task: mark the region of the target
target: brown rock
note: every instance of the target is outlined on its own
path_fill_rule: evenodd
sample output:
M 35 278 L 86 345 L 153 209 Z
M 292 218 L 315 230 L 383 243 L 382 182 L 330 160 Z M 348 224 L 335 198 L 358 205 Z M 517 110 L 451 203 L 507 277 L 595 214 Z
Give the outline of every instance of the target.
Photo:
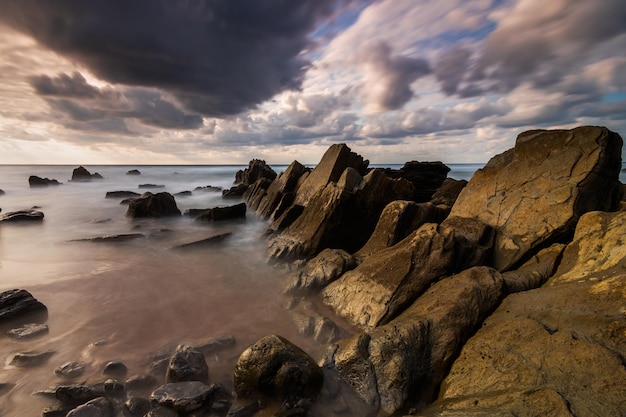
M 391 179 L 404 178 L 414 185 L 414 191 L 413 200 L 419 203 L 430 201 L 435 192 L 445 181 L 450 168 L 441 162 L 425 162 L 411 161 L 405 163 L 401 169 L 397 170 L 387 168 L 383 170 Z
M 345 272 L 353 269 L 357 266 L 356 261 L 352 255 L 340 249 L 325 249 L 313 259 L 309 260 L 303 268 L 287 277 L 284 287 L 284 293 L 289 294 L 294 294 L 305 293 L 318 290 L 323 288 L 335 280 Z
M 497 229 L 492 265 L 499 270 L 507 270 L 542 247 L 571 235 L 578 218 L 586 212 L 596 210 L 609 210 L 617 208 L 622 188 L 618 180 L 621 167 L 621 137 L 605 128 L 585 126 L 570 130 L 530 131 L 518 135 L 515 148 L 491 159 L 483 169 L 477 171 L 470 182 L 462 191 L 453 207 L 450 215 L 477 219 Z
M 461 191 L 466 186 L 468 182 L 465 180 L 457 180 L 450 178 L 446 178 L 442 184 L 434 193 L 430 201 L 432 204 L 437 205 L 442 204 L 451 207 L 453 206 Z
M 178 216 L 182 214 L 177 207 L 174 197 L 170 194 L 165 192 L 154 194 L 150 192 L 146 192 L 142 196 L 130 201 L 126 214 L 127 217 L 135 218 L 146 217 Z

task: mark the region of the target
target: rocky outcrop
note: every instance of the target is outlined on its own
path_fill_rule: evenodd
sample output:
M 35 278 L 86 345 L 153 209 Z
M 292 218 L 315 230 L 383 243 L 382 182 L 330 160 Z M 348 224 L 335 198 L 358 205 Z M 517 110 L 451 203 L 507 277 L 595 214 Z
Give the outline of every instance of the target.
M 4 326 L 10 323 L 18 322 L 33 321 L 39 323 L 46 322 L 48 315 L 48 311 L 46 306 L 32 296 L 28 291 L 21 289 L 14 289 L 0 293 L 0 326 Z
M 382 171 L 391 178 L 404 178 L 413 184 L 414 188 L 414 194 L 410 200 L 420 203 L 430 201 L 433 195 L 438 188 L 442 186 L 447 177 L 450 168 L 441 162 L 425 162 L 411 161 L 405 163 L 401 169 L 397 170 L 387 168 Z
M 280 401 L 284 400 L 295 401 L 299 399 L 315 399 L 321 390 L 323 381 L 323 373 L 314 360 L 299 348 L 287 340 L 279 336 L 273 335 L 262 338 L 243 352 L 236 363 L 234 374 L 234 388 L 239 398 L 252 398 L 263 396 Z
M 453 206 L 455 202 L 463 188 L 467 185 L 468 181 L 464 180 L 457 180 L 450 178 L 446 178 L 440 187 L 436 189 L 430 201 L 433 205 L 445 205 L 449 207 Z
M 497 229 L 492 265 L 502 271 L 509 269 L 549 244 L 570 238 L 579 217 L 586 212 L 596 210 L 610 211 L 617 208 L 621 195 L 621 185 L 618 180 L 621 163 L 622 138 L 605 128 L 585 126 L 571 130 L 529 131 L 519 135 L 514 148 L 491 159 L 483 169 L 477 171 L 469 183 L 461 192 L 451 211 L 451 216 L 475 218 Z
M 568 245 L 555 275 L 541 288 L 510 295 L 466 344 L 441 387 L 440 399 L 424 412 L 424 416 L 491 416 L 496 409 L 500 415 L 509 414 L 523 416 L 551 415 L 576 416 L 616 416 L 623 415 L 626 395 L 626 369 L 623 364 L 626 353 L 626 319 L 624 315 L 624 296 L 626 292 L 626 276 L 623 272 L 626 253 L 621 241 L 626 229 L 626 212 L 611 213 L 591 212 L 582 216 L 576 228 L 573 242 Z
M 337 371 L 354 389 L 362 399 L 381 415 L 390 415 L 404 407 L 434 400 L 438 387 L 464 343 L 500 302 L 504 294 L 503 280 L 498 272 L 488 267 L 476 267 L 439 281 L 400 315 L 387 324 L 352 337 L 330 347 L 325 360 L 324 366 Z
M 290 260 L 302 258 L 310 258 L 327 248 L 343 249 L 349 252 L 354 252 L 363 246 L 374 229 L 381 212 L 388 203 L 395 200 L 408 198 L 413 192 L 413 186 L 405 180 L 392 180 L 379 170 L 372 170 L 363 178 L 354 168 L 346 168 L 337 183 L 332 182 L 327 185 L 315 197 L 309 197 L 308 205 L 302 209 L 302 213 L 295 221 L 280 233 L 271 237 L 268 244 L 270 257 L 275 260 Z M 306 184 L 315 173 L 315 169 L 300 188 L 296 198 L 296 203 Z
M 36 210 L 23 210 L 5 213 L 0 216 L 0 222 L 24 222 L 22 221 L 31 222 L 33 221 L 38 222 L 42 221 L 44 217 L 44 213 Z
M 233 206 L 221 207 L 217 207 L 205 210 L 202 214 L 198 215 L 195 219 L 196 221 L 205 222 L 213 222 L 246 218 L 246 209 L 247 211 L 246 203 L 241 203 Z
M 411 201 L 399 200 L 391 202 L 385 207 L 380 216 L 375 229 L 367 242 L 355 255 L 358 259 L 363 259 L 370 255 L 388 247 L 392 246 L 399 242 L 425 223 L 440 223 L 445 219 L 449 212 L 449 208 L 442 206 L 438 207 L 430 203 L 423 203 L 419 204 Z
M 284 209 L 274 216 L 273 215 L 281 202 L 285 194 L 295 192 L 300 178 L 307 170 L 304 166 L 297 161 L 293 161 L 284 172 L 280 173 L 278 177 L 270 184 L 264 196 L 259 203 L 257 209 L 257 216 L 262 219 L 267 219 L 271 217 L 279 217 Z
M 36 176 L 33 175 L 28 178 L 30 188 L 31 187 L 44 187 L 54 185 L 61 185 L 61 183 L 55 179 L 43 178 Z
M 81 166 L 73 170 L 72 176 L 70 181 L 75 182 L 87 182 L 93 179 L 104 179 L 99 173 L 93 173 L 95 174 L 90 173 L 87 169 Z
M 276 172 L 269 166 L 268 166 L 264 160 L 255 159 L 251 161 L 246 169 L 238 171 L 235 178 L 235 183 L 241 183 L 246 185 L 250 185 L 257 181 L 260 178 L 266 178 L 272 181 L 277 177 Z
M 338 249 L 325 249 L 314 258 L 307 262 L 305 266 L 292 274 L 286 279 L 283 292 L 287 294 L 306 294 L 312 291 L 320 290 L 338 278 L 347 271 L 354 269 L 357 265 L 355 258 L 345 251 Z
M 174 198 L 171 194 L 164 192 L 154 194 L 147 192 L 140 197 L 129 201 L 129 205 L 125 216 L 132 218 L 151 217 L 178 216 L 182 214 L 181 213 L 177 206 Z

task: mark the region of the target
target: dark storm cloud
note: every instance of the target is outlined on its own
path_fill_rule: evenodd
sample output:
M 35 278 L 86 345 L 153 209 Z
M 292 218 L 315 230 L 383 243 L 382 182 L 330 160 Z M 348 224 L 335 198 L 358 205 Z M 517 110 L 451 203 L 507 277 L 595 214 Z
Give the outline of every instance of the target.
M 86 67 L 102 80 L 133 86 L 155 87 L 170 93 L 191 110 L 205 115 L 220 116 L 238 113 L 264 101 L 281 91 L 299 88 L 308 63 L 300 53 L 310 44 L 309 36 L 320 20 L 331 15 L 345 0 L 189 0 L 185 1 L 169 0 L 152 1 L 126 0 L 21 0 L 0 0 L 0 21 L 34 37 L 39 43 Z M 51 83 L 42 77 L 35 86 L 41 94 L 65 89 L 66 93 L 81 93 L 66 87 L 76 86 L 71 78 Z
M 455 45 L 452 49 L 446 52 L 434 65 L 434 73 L 437 79 L 441 84 L 442 91 L 447 95 L 451 95 L 456 93 L 459 85 L 463 79 L 468 67 L 469 58 L 471 57 L 471 51 L 467 47 L 460 45 Z
M 37 93 L 43 96 L 76 97 L 77 98 L 94 98 L 102 96 L 102 92 L 97 88 L 87 83 L 86 79 L 79 72 L 75 72 L 71 75 L 63 73 L 54 78 L 46 75 L 35 76 L 31 78 L 31 84 Z

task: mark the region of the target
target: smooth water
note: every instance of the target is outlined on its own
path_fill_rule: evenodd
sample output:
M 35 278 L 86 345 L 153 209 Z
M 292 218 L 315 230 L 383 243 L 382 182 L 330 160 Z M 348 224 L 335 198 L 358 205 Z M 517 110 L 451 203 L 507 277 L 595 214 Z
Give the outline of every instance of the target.
M 287 310 L 281 288 L 286 273 L 266 263 L 263 233 L 267 225 L 249 214 L 245 221 L 209 224 L 201 224 L 187 217 L 131 220 L 125 217 L 126 207 L 117 199 L 105 199 L 106 191 L 145 191 L 138 188 L 139 184 L 165 185 L 149 191 L 175 193 L 193 190 L 191 197 L 175 197 L 179 209 L 206 208 L 236 204 L 238 200 L 223 200 L 219 192 L 193 191 L 197 187 L 208 186 L 230 187 L 240 166 L 87 166 L 90 172 L 99 172 L 105 179 L 83 183 L 69 182 L 73 166 L 0 166 L 0 207 L 3 213 L 37 206 L 46 215 L 42 223 L 0 223 L 0 291 L 16 288 L 26 289 L 49 308 L 49 335 L 30 341 L 16 341 L 0 335 L 0 358 L 5 362 L 0 371 L 0 383 L 11 383 L 16 385 L 0 394 L 0 416 L 37 416 L 54 401 L 32 393 L 64 382 L 52 373 L 56 367 L 68 361 L 80 361 L 88 364 L 88 370 L 80 380 L 92 383 L 104 380 L 101 374 L 105 362 L 121 360 L 129 367 L 129 375 L 147 373 L 151 353 L 183 342 L 200 343 L 213 336 L 232 335 L 237 342 L 234 348 L 207 357 L 211 380 L 232 389 L 232 372 L 239 354 L 258 339 L 269 334 L 283 334 L 318 360 L 324 347 L 299 335 Z M 21 370 L 8 364 L 16 352 L 55 350 L 45 365 Z M 218 245 L 185 251 L 171 250 L 174 246 L 228 231 L 231 237 Z M 114 243 L 95 243 L 79 239 L 141 232 L 146 238 Z M 469 180 L 480 164 L 451 165 L 450 178 Z M 58 179 L 63 185 L 37 188 L 29 188 L 29 175 Z M 126 175 L 127 171 L 136 168 L 142 172 L 139 176 Z M 273 166 L 278 173 L 286 166 Z

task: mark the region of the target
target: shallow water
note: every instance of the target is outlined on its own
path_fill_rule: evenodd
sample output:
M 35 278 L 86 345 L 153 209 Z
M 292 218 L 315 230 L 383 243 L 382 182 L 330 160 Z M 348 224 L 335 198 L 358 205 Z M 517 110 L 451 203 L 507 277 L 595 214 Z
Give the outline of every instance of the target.
M 129 367 L 129 375 L 145 373 L 150 363 L 149 354 L 183 342 L 198 343 L 215 336 L 232 335 L 237 341 L 235 347 L 207 357 L 211 381 L 232 388 L 232 370 L 239 354 L 258 339 L 269 334 L 283 334 L 318 360 L 323 347 L 298 335 L 284 304 L 281 288 L 285 273 L 266 264 L 264 242 L 261 236 L 267 225 L 249 214 L 246 221 L 214 224 L 200 224 L 186 217 L 163 219 L 131 220 L 125 217 L 126 206 L 119 204 L 119 199 L 105 199 L 105 192 L 123 190 L 142 192 L 137 185 L 146 183 L 166 185 L 150 191 L 175 193 L 209 185 L 230 188 L 239 166 L 88 166 L 89 171 L 103 174 L 104 179 L 85 183 L 68 182 L 74 166 L 0 166 L 0 188 L 7 193 L 0 197 L 2 213 L 38 206 L 45 215 L 43 222 L 35 224 L 0 224 L 0 291 L 16 288 L 25 288 L 49 308 L 49 335 L 30 341 L 15 341 L 0 335 L 0 358 L 5 364 L 0 370 L 0 383 L 15 383 L 14 388 L 0 394 L 0 416 L 39 416 L 43 408 L 55 402 L 32 393 L 63 382 L 52 371 L 67 360 L 88 363 L 88 370 L 80 380 L 92 383 L 104 380 L 101 374 L 105 362 L 121 360 Z M 221 193 L 194 191 L 190 197 L 175 197 L 180 210 L 233 205 L 237 200 L 222 200 Z M 23 370 L 8 364 L 14 353 L 32 351 L 56 351 L 45 365 Z M 232 232 L 232 236 L 217 246 L 185 251 L 172 250 L 172 246 L 201 239 L 221 232 Z M 76 239 L 140 232 L 145 238 L 115 243 L 95 243 Z M 450 177 L 467 180 L 481 164 L 451 165 Z M 28 187 L 29 175 L 58 179 L 64 185 L 39 188 Z M 140 176 L 125 175 L 133 167 L 142 171 Z M 273 166 L 278 173 L 285 166 Z

